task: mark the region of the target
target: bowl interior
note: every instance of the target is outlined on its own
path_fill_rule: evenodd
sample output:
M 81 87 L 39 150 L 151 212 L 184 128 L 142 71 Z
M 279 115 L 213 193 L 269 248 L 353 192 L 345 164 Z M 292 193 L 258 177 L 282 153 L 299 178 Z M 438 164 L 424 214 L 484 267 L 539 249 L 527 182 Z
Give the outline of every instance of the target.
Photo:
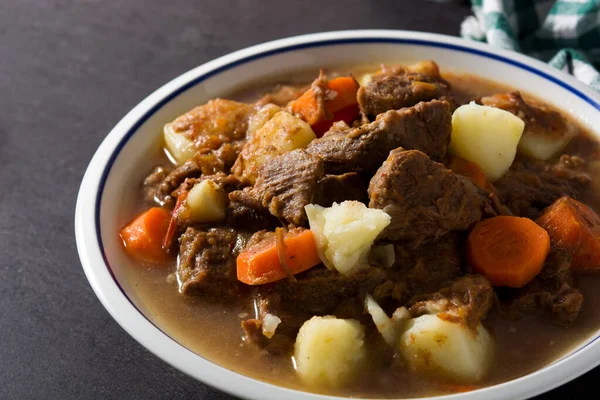
M 139 193 L 139 182 L 150 172 L 153 157 L 148 157 L 160 151 L 162 126 L 184 112 L 215 97 L 223 97 L 243 87 L 260 81 L 271 82 L 297 71 L 313 70 L 316 74 L 320 66 L 330 68 L 357 64 L 357 60 L 368 60 L 368 64 L 385 63 L 408 63 L 425 59 L 432 59 L 445 69 L 471 73 L 516 87 L 539 97 L 561 109 L 567 111 L 600 138 L 600 124 L 594 123 L 598 121 L 597 103 L 589 102 L 576 90 L 566 90 L 563 83 L 550 76 L 534 72 L 531 68 L 476 50 L 462 49 L 434 41 L 365 39 L 361 40 L 340 40 L 314 44 L 291 45 L 283 49 L 270 50 L 260 54 L 250 54 L 212 70 L 192 71 L 172 83 L 165 95 L 149 108 L 134 116 L 136 121 L 123 134 L 103 172 L 96 203 L 96 221 L 99 227 L 99 243 L 115 280 L 132 304 L 160 329 L 162 324 L 156 320 L 135 294 L 125 272 L 125 267 L 130 261 L 124 253 L 117 233 L 136 211 L 134 203 Z

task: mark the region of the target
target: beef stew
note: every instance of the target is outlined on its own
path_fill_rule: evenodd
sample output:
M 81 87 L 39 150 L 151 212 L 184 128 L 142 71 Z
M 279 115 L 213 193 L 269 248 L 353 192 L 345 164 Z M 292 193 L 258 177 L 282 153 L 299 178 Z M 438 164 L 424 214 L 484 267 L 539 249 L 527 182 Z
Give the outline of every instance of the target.
M 165 155 L 157 154 L 140 189 L 139 202 L 130 207 L 141 213 L 120 234 L 132 261 L 126 270 L 137 294 L 158 324 L 183 345 L 228 368 L 271 383 L 302 390 L 343 396 L 404 398 L 467 391 L 507 381 L 544 367 L 589 338 L 600 326 L 600 312 L 591 306 L 599 299 L 600 254 L 594 252 L 600 233 L 593 164 L 599 156 L 597 142 L 565 113 L 513 89 L 473 76 L 441 71 L 433 61 L 407 66 L 383 66 L 370 74 L 366 68 L 322 72 L 309 87 L 303 82 L 249 90 L 230 96 L 235 100 L 211 100 L 165 126 Z M 474 142 L 502 153 L 497 162 L 472 157 Z M 474 238 L 477 226 L 487 221 L 494 229 L 483 238 Z M 528 224 L 535 227 L 549 245 L 530 239 Z M 485 259 L 469 248 L 474 243 L 487 249 Z M 577 266 L 583 250 L 587 267 Z

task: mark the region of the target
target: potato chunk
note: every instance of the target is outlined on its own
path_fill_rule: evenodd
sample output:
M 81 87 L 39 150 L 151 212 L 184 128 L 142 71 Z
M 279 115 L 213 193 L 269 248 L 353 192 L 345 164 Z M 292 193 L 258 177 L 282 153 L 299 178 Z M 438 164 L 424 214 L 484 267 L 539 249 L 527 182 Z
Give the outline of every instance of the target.
M 243 148 L 234 165 L 232 170 L 235 176 L 241 179 L 246 179 L 252 183 L 255 182 L 260 166 L 269 160 L 276 156 L 292 150 L 306 147 L 316 136 L 310 126 L 302 120 L 285 111 L 278 111 L 267 121 L 259 128 L 255 132 Z
M 297 336 L 294 353 L 297 371 L 303 381 L 310 385 L 324 387 L 339 387 L 343 385 L 357 373 L 365 356 L 364 339 L 364 330 L 358 321 L 347 319 L 338 319 L 332 316 L 319 317 L 315 316 L 303 324 Z
M 209 151 L 218 149 L 225 144 L 240 144 L 245 140 L 248 127 L 248 120 L 253 111 L 252 105 L 223 99 L 214 99 L 203 105 L 197 107 L 180 116 L 173 121 L 165 125 L 163 131 L 166 147 L 177 163 L 182 164 L 189 159 L 199 150 Z
M 494 181 L 506 173 L 514 161 L 518 145 L 524 130 L 524 122 L 518 117 L 507 111 L 492 107 L 478 105 L 472 102 L 455 110 L 452 117 L 452 128 L 451 141 L 449 149 L 451 154 L 463 158 L 476 164 L 481 168 L 490 181 Z
M 441 318 L 436 314 L 428 314 L 411 320 L 406 324 L 407 328 L 400 338 L 400 350 L 407 363 L 414 371 L 430 375 L 443 376 L 460 382 L 476 382 L 484 377 L 493 357 L 493 339 L 484 327 L 480 323 L 475 331 L 460 323 L 450 322 Z
M 186 199 L 186 204 L 190 212 L 190 217 L 194 222 L 204 223 L 217 222 L 225 219 L 227 204 L 227 195 L 224 190 L 212 181 L 207 179 L 193 186 L 189 192 Z
M 384 228 L 388 226 L 391 220 L 390 216 L 382 210 L 369 208 L 357 201 L 345 201 L 339 204 L 335 203 L 330 207 L 326 208 L 316 205 L 310 204 L 305 207 L 311 229 L 315 237 L 320 256 L 324 264 L 331 269 L 335 269 L 342 274 L 347 274 L 368 265 L 368 255 L 374 241 Z

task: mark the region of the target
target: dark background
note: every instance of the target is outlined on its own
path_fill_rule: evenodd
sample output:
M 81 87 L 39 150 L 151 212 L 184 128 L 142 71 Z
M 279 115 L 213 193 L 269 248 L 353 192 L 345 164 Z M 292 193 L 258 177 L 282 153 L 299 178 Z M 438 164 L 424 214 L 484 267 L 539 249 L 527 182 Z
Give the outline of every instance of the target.
M 364 28 L 409 29 L 458 35 L 460 22 L 469 14 L 469 7 L 424 1 L 241 1 L 142 0 L 136 1 L 0 0 L 0 399 L 125 399 L 182 398 L 233 399 L 177 371 L 145 350 L 115 323 L 96 298 L 86 280 L 76 252 L 73 221 L 77 191 L 86 166 L 102 139 L 122 116 L 157 87 L 193 67 L 237 49 L 273 39 L 319 31 Z M 543 398 L 583 397 L 593 392 L 594 380 L 600 378 L 599 369 L 547 395 Z

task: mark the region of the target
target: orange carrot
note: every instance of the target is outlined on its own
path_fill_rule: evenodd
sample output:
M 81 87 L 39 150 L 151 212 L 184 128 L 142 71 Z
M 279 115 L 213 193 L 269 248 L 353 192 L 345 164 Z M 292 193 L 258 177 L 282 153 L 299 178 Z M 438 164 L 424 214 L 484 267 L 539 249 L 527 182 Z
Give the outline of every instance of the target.
M 483 171 L 474 163 L 462 158 L 454 156 L 450 158 L 450 160 L 448 168 L 457 174 L 465 176 L 469 178 L 478 186 L 483 189 L 485 189 L 487 185 L 487 179 Z
M 545 209 L 542 215 L 538 218 L 537 223 L 548 231 L 553 245 L 564 248 L 570 252 L 572 256 L 571 266 L 574 271 L 580 273 L 600 273 L 600 217 L 588 207 L 580 202 L 568 197 L 562 197 Z
M 276 235 L 272 233 L 267 235 L 264 239 L 241 252 L 237 258 L 237 279 L 249 285 L 258 285 L 272 282 L 283 279 L 288 276 L 285 270 L 281 265 L 276 243 Z M 285 234 L 283 248 L 285 264 L 291 274 L 296 274 L 306 270 L 320 263 L 313 234 L 310 230 L 300 228 L 291 230 Z
M 168 254 L 163 250 L 162 246 L 163 240 L 167 232 L 171 217 L 171 211 L 160 207 L 153 207 L 138 216 L 121 230 L 120 234 L 127 252 L 138 260 L 156 263 L 164 261 L 168 259 Z
M 530 219 L 510 216 L 497 216 L 477 223 L 467 238 L 467 258 L 474 270 L 487 278 L 494 286 L 522 287 L 533 279 L 539 273 L 550 250 L 550 237 L 545 230 Z
M 343 120 L 348 123 L 352 122 L 358 114 L 357 97 L 358 85 L 353 77 L 339 77 L 328 81 L 328 89 L 337 93 L 333 99 L 325 101 L 325 106 L 328 112 L 334 116 L 330 119 L 324 119 L 322 111 L 319 108 L 319 103 L 313 88 L 308 90 L 296 100 L 290 102 L 290 108 L 293 114 L 298 115 L 310 125 L 317 136 L 322 136 L 331 126 L 336 121 Z

